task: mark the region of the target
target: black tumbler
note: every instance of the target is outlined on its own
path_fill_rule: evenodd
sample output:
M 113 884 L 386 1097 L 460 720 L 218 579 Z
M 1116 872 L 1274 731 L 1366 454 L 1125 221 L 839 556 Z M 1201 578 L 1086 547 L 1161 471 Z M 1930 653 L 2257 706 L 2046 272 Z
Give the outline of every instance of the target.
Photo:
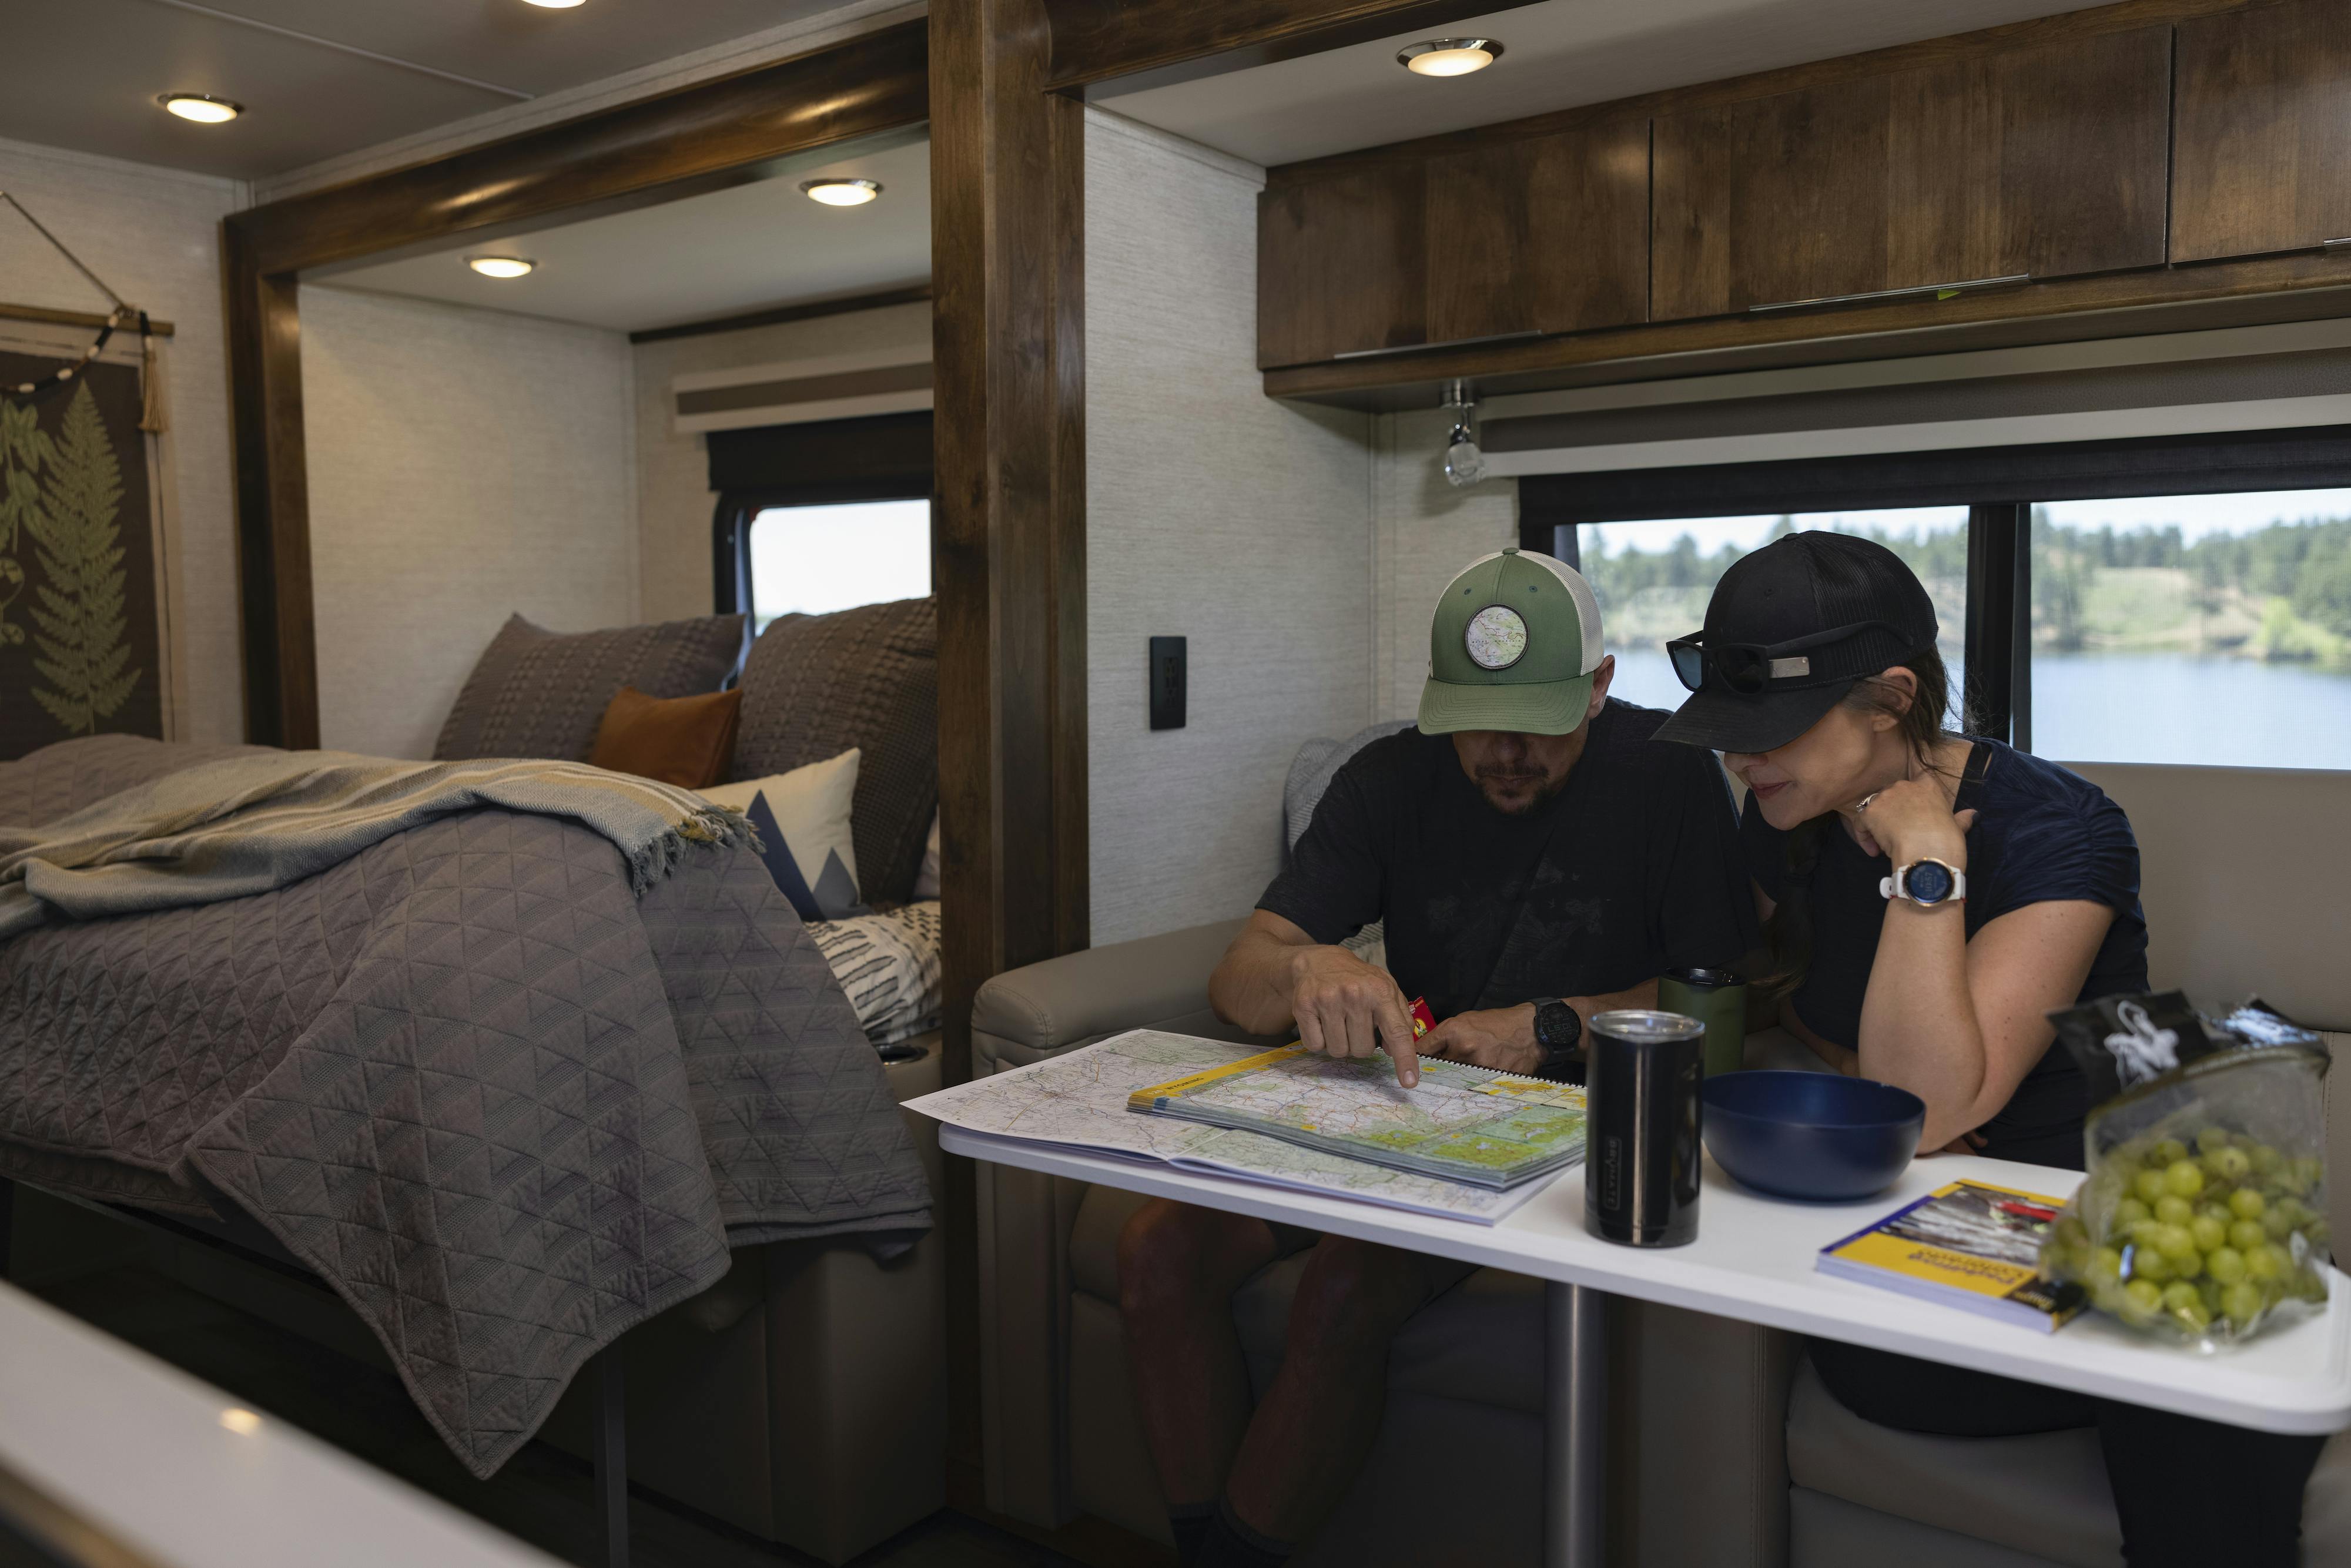
M 1701 1176 L 1700 1084 L 1703 1074 L 1705 1026 L 1700 1020 L 1670 1012 L 1626 1009 L 1597 1014 L 1587 1030 L 1585 1209 L 1587 1230 L 1604 1239 L 1645 1248 L 1685 1245 L 1697 1238 Z

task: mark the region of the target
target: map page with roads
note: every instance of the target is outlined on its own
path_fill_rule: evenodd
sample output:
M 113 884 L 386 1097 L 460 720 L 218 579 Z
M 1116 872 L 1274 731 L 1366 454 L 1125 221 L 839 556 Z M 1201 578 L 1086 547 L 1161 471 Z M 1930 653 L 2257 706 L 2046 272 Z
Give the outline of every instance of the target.
M 1293 1045 L 1228 1062 L 1134 1092 L 1129 1110 L 1255 1131 L 1294 1144 L 1400 1170 L 1487 1187 L 1511 1188 L 1576 1162 L 1583 1153 L 1585 1119 L 1582 1089 L 1437 1059 L 1422 1059 L 1420 1082 L 1409 1091 L 1398 1085 L 1388 1058 L 1332 1059 Z
M 1139 1029 L 1037 1063 L 967 1082 L 910 1102 L 905 1107 L 983 1137 L 1061 1145 L 1095 1154 L 1168 1164 L 1180 1168 L 1488 1224 L 1503 1219 L 1543 1186 L 1533 1179 L 1505 1188 L 1470 1184 L 1373 1162 L 1256 1130 L 1128 1110 L 1135 1092 L 1269 1056 L 1263 1048 Z M 1384 1057 L 1355 1064 L 1362 1076 L 1316 1083 L 1311 1074 L 1298 1079 L 1307 1120 L 1326 1106 L 1340 1114 L 1374 1098 L 1423 1107 L 1432 1128 L 1445 1124 L 1427 1105 L 1461 1103 L 1469 1083 L 1521 1085 L 1568 1101 L 1581 1126 L 1582 1092 L 1560 1085 L 1510 1079 L 1424 1057 L 1419 1088 L 1401 1091 Z M 1474 1103 L 1489 1118 L 1511 1106 L 1511 1100 L 1479 1094 Z

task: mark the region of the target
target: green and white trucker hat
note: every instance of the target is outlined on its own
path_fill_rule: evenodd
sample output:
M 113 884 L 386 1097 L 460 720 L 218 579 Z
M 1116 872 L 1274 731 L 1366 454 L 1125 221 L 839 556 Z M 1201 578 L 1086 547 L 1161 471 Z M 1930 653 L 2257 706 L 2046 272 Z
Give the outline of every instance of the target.
M 1510 549 L 1479 559 L 1457 577 L 1442 595 L 1432 621 L 1430 670 L 1419 709 L 1418 727 L 1426 734 L 1489 729 L 1543 735 L 1569 734 L 1583 723 L 1595 672 L 1604 656 L 1600 614 L 1592 589 L 1579 573 L 1550 555 Z

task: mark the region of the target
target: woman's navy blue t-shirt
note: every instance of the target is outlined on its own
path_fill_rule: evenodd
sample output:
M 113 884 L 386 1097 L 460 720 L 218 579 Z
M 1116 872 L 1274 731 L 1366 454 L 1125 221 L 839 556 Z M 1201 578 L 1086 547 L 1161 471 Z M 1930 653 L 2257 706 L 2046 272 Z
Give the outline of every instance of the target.
M 2080 999 L 2147 989 L 2147 931 L 2139 899 L 2139 856 L 2127 816 L 2100 789 L 2055 764 L 1996 741 L 1970 737 L 1972 747 L 1953 806 L 1979 812 L 1968 834 L 1966 931 L 1970 939 L 1989 922 L 2028 904 L 2052 900 L 2103 903 L 2116 912 L 2080 993 Z M 1808 879 L 1813 944 L 1807 971 L 1790 1001 L 1799 1019 L 1822 1038 L 1852 1050 L 1857 1045 L 1862 1008 L 1886 907 L 1878 884 L 1892 871 L 1887 856 L 1866 854 L 1839 822 L 1823 821 L 1813 831 L 1818 855 Z M 2053 1043 L 2001 1110 L 1981 1128 L 1988 1155 L 2080 1169 L 2085 1097 L 2081 1076 L 2064 1047 Z M 1750 795 L 1740 827 L 1742 842 L 1755 880 L 1776 903 L 1792 892 L 1788 832 L 1771 827 Z

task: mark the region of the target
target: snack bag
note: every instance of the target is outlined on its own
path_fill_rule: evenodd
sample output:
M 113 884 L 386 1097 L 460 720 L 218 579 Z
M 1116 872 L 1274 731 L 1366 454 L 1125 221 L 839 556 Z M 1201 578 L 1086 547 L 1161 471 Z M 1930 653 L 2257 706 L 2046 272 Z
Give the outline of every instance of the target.
M 2329 1061 L 2319 1039 L 2254 1003 L 2216 1025 L 2176 993 L 2108 998 L 2051 1016 L 2088 1077 L 2093 1107 L 2085 1124 L 2087 1176 L 2042 1245 L 2042 1270 L 2053 1280 L 2084 1285 L 2094 1305 L 2131 1324 L 2210 1352 L 2326 1301 L 2329 1253 L 2325 1184 L 2322 1080 Z

